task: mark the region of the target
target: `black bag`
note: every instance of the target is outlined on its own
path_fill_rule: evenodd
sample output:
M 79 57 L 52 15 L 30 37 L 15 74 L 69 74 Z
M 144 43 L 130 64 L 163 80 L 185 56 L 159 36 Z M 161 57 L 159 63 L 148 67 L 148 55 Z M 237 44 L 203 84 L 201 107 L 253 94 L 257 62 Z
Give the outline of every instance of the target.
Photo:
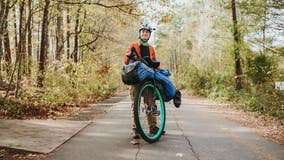
M 140 81 L 138 74 L 138 68 L 141 62 L 137 61 L 138 62 L 134 62 L 127 65 L 123 66 L 121 74 L 121 76 L 123 83 L 129 85 L 133 85 L 139 83 Z

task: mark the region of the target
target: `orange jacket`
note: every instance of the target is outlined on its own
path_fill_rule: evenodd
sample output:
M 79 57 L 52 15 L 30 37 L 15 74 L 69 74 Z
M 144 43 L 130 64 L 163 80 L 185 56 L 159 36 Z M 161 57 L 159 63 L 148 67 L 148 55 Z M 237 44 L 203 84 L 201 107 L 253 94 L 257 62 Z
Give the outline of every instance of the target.
M 130 55 L 132 47 L 134 47 L 137 53 L 137 56 L 140 58 L 142 58 L 140 49 L 140 45 L 141 45 L 139 41 L 135 42 L 132 42 L 129 46 L 125 55 L 124 62 L 126 65 L 129 64 L 129 57 L 128 59 L 127 55 Z M 150 59 L 153 61 L 157 61 L 155 51 L 152 45 L 149 45 Z M 159 67 L 158 68 L 159 70 Z

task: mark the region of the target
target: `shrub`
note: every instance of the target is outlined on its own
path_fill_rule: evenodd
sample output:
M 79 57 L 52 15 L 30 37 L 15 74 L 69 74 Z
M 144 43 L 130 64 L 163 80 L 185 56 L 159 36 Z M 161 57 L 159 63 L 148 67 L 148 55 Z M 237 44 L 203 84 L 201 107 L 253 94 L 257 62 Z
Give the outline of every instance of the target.
M 284 102 L 284 92 L 275 90 L 274 85 L 273 83 L 267 83 L 265 84 L 259 85 L 252 87 L 250 92 L 248 92 L 244 95 L 242 97 L 240 101 L 244 103 L 244 107 L 243 107 L 245 110 L 257 112 L 263 114 L 267 114 L 273 116 L 275 116 L 283 120 L 284 116 L 284 110 L 283 106 Z
M 271 81 L 274 79 L 278 70 L 278 62 L 276 59 L 276 57 L 264 55 L 256 55 L 253 59 L 248 61 L 248 76 L 252 81 L 255 84 L 259 84 Z
M 119 81 L 120 81 L 119 74 L 113 70 L 111 66 L 109 66 L 107 71 L 104 70 L 105 66 L 96 65 L 92 60 L 90 60 L 80 64 L 68 63 L 59 65 L 57 64 L 49 66 L 46 73 L 44 86 L 43 88 L 31 87 L 33 86 L 26 87 L 21 90 L 21 95 L 19 100 L 25 103 L 32 103 L 31 105 L 59 106 L 65 103 L 76 103 L 97 101 L 98 100 L 106 97 L 114 93 L 116 89 L 120 84 Z

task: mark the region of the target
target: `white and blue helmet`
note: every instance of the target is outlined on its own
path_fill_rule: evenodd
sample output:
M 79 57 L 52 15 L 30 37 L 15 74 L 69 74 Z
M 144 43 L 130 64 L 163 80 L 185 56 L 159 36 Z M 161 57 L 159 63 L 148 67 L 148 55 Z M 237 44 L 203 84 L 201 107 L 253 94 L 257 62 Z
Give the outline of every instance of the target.
M 144 24 L 140 26 L 138 30 L 139 34 L 139 39 L 141 39 L 140 31 L 144 29 L 144 30 L 148 30 L 150 33 L 149 39 L 153 30 L 154 32 L 155 28 L 153 28 L 148 24 Z

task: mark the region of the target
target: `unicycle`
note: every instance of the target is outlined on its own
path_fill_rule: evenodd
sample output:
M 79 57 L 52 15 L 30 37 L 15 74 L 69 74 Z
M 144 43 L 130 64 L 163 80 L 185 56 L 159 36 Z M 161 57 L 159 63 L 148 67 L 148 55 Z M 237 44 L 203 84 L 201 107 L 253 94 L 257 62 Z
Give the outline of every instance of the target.
M 142 82 L 138 90 L 135 94 L 134 106 L 133 110 L 134 114 L 134 119 L 136 126 L 137 130 L 141 136 L 144 140 L 150 143 L 156 142 L 162 135 L 164 131 L 166 116 L 165 106 L 163 96 L 161 90 L 158 88 L 161 88 L 160 84 L 153 79 L 147 79 Z M 142 63 L 153 69 L 154 74 L 155 72 L 155 68 L 159 67 L 160 62 L 156 61 L 152 61 L 148 56 L 138 59 Z M 127 57 L 133 62 L 135 61 L 134 56 L 136 53 L 135 48 L 131 48 L 131 54 Z
M 165 106 L 162 94 L 157 86 L 156 82 L 153 80 L 147 80 L 140 86 L 138 91 L 136 95 L 135 94 L 134 109 L 134 118 L 137 129 L 142 138 L 146 141 L 150 143 L 156 142 L 162 135 L 164 130 L 166 118 L 166 113 Z M 154 124 L 156 128 L 154 130 L 153 128 L 153 124 Z

